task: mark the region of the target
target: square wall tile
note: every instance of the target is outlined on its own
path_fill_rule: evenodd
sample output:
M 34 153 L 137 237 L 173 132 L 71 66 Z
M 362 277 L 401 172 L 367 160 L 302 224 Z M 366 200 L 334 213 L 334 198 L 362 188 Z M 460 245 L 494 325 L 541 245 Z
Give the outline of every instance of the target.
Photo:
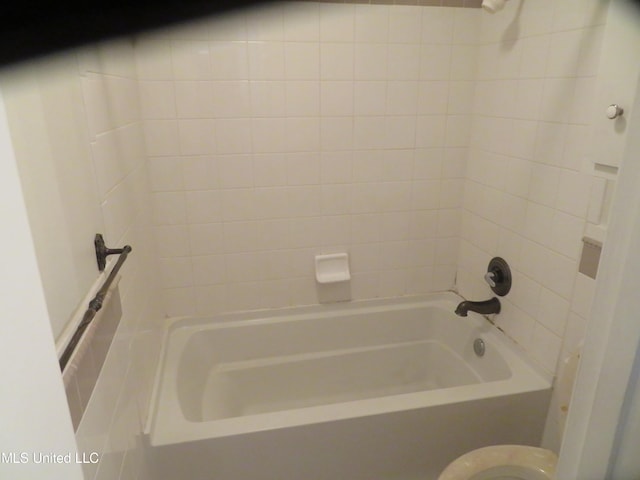
M 237 12 L 228 12 L 223 16 L 214 17 L 210 19 L 209 39 L 215 41 L 247 41 L 247 20 L 243 11 L 239 11 Z
M 316 81 L 288 81 L 285 83 L 286 91 L 286 116 L 318 116 L 320 112 L 320 83 Z
M 315 185 L 320 183 L 320 154 L 313 152 L 308 153 L 292 153 L 286 155 L 287 169 L 287 181 L 288 185 Z
M 363 42 L 386 43 L 388 40 L 389 24 L 389 12 L 391 7 L 388 5 L 360 4 L 355 6 L 355 42 Z
M 191 262 L 191 259 L 187 257 L 174 257 L 170 258 L 161 258 L 159 261 L 159 268 L 162 284 L 167 288 L 189 287 L 193 285 L 193 274 Z
M 350 213 L 351 209 L 351 189 L 349 185 L 339 184 L 334 185 L 323 185 L 321 190 L 322 194 L 322 211 L 323 215 L 344 215 Z
M 280 117 L 285 115 L 286 95 L 285 83 L 277 81 L 250 81 L 251 110 L 251 117 Z
M 165 81 L 139 81 L 139 93 L 141 113 L 143 119 L 171 119 L 176 117 L 176 102 L 173 82 Z
M 216 120 L 215 130 L 216 140 L 216 151 L 220 154 L 233 154 L 250 153 L 252 149 L 251 122 L 250 118 L 230 118 L 226 119 L 220 119 Z
M 382 81 L 356 81 L 354 84 L 354 113 L 357 115 L 384 115 L 386 110 L 386 82 Z
M 416 139 L 416 126 L 415 117 L 404 115 L 398 115 L 394 116 L 387 116 L 385 119 L 385 129 L 384 148 L 391 149 L 407 149 L 415 147 Z
M 385 117 L 381 116 L 373 116 L 369 117 L 355 117 L 354 122 L 354 149 L 380 149 L 385 148 L 386 131 L 385 128 L 386 126 Z
M 198 119 L 198 120 L 185 119 L 178 121 L 178 125 L 180 149 L 180 153 L 184 155 L 195 155 L 212 154 L 216 152 L 215 135 L 215 120 Z
M 348 116 L 353 115 L 354 101 L 354 90 L 353 83 L 349 81 L 324 81 L 320 83 L 320 112 L 322 116 Z
M 321 184 L 346 184 L 351 183 L 352 179 L 353 165 L 353 156 L 351 151 L 338 151 L 334 152 L 322 152 L 320 165 L 321 167 Z
M 322 43 L 320 46 L 320 78 L 323 80 L 350 80 L 354 78 L 354 63 L 355 59 L 354 52 L 354 47 L 352 43 Z
M 562 339 L 539 324 L 536 324 L 533 334 L 531 347 L 534 358 L 549 372 L 555 372 L 558 358 L 562 344 Z
M 280 80 L 284 78 L 285 74 L 285 62 L 283 42 L 252 41 L 248 43 L 249 75 L 250 79 L 255 80 Z
M 242 41 L 229 41 L 225 42 L 211 42 L 209 45 L 211 64 L 211 78 L 215 80 L 228 80 L 249 79 L 249 71 L 248 47 L 246 42 Z
M 422 17 L 422 8 L 417 6 L 408 6 L 398 5 L 390 9 L 389 20 L 389 43 L 408 43 L 419 44 L 421 41 Z
M 366 44 L 355 44 L 353 61 L 355 79 L 360 80 L 387 80 L 387 72 L 388 52 L 389 46 L 386 44 Z
M 207 255 L 220 254 L 225 252 L 223 227 L 223 223 L 215 223 L 211 224 L 201 224 L 189 225 L 189 241 L 191 254 L 195 256 L 200 255 Z
M 550 331 L 561 337 L 563 336 L 569 313 L 570 307 L 570 302 L 551 291 L 543 287 L 541 290 L 539 308 L 536 317 L 537 321 Z
M 319 217 L 322 211 L 321 202 L 321 189 L 319 185 L 309 185 L 305 186 L 290 186 L 287 190 L 289 205 L 289 215 L 292 219 L 292 225 L 296 223 L 298 217 Z M 298 245 L 298 247 L 311 246 L 309 245 Z
M 180 157 L 151 157 L 148 162 L 150 184 L 152 191 L 173 191 L 182 190 L 184 186 L 181 161 Z
M 136 38 L 135 47 L 135 56 L 137 76 L 140 80 L 172 80 L 173 76 L 171 56 L 166 54 L 171 48 L 169 39 L 156 36 L 147 35 Z
M 591 177 L 584 173 L 565 170 L 560 173 L 558 198 L 556 206 L 559 210 L 581 218 L 585 218 L 587 214 L 589 194 L 591 186 Z
M 161 225 L 154 228 L 156 243 L 156 249 L 159 257 L 163 257 L 182 256 L 186 257 L 190 255 L 188 229 L 186 225 Z
M 420 68 L 420 80 L 448 80 L 450 77 L 450 71 L 452 63 L 452 47 L 449 45 L 422 45 L 421 51 Z M 462 55 L 458 55 L 456 66 L 461 62 Z M 459 76 L 454 77 L 455 80 L 465 80 L 465 78 L 458 78 Z M 464 69 L 464 74 L 469 74 L 468 69 Z
M 171 58 L 173 66 L 173 77 L 178 80 L 207 80 L 211 79 L 211 65 L 209 43 L 205 41 L 185 41 L 177 40 L 171 42 Z
M 155 225 L 177 225 L 186 224 L 186 206 L 184 192 L 158 192 L 153 194 L 153 213 Z
M 222 206 L 221 191 L 198 191 L 186 192 L 186 199 L 187 219 L 189 224 L 195 224 L 214 223 L 222 220 Z
M 111 114 L 110 107 L 108 100 L 109 96 L 106 81 L 101 75 L 93 74 L 89 74 L 88 76 L 81 79 L 84 100 L 85 104 L 89 133 L 92 138 L 99 134 L 110 130 L 116 126 Z
M 254 183 L 256 187 L 265 187 L 286 185 L 287 181 L 286 170 L 286 161 L 281 154 L 254 154 L 253 161 Z
M 453 40 L 455 10 L 444 7 L 431 7 L 422 9 L 422 17 L 421 42 L 425 44 L 450 44 Z
M 236 188 L 232 189 L 222 190 L 222 194 L 223 208 L 222 206 L 223 221 L 247 221 L 256 219 L 256 213 L 255 196 L 253 190 L 249 188 Z
M 250 95 L 250 84 L 246 81 L 220 81 L 214 83 L 211 87 L 213 91 L 213 112 L 217 118 L 224 118 L 247 117 L 250 115 L 251 104 Z
M 481 23 L 480 10 L 471 8 L 459 8 L 454 10 L 454 17 L 453 40 L 453 44 L 476 44 L 480 35 Z
M 417 119 L 416 130 L 416 147 L 421 148 L 426 148 L 443 147 L 445 143 L 446 127 L 446 116 L 440 115 L 436 115 L 424 116 L 420 115 Z
M 320 9 L 317 3 L 298 2 L 300 3 L 289 3 L 284 10 L 284 39 L 288 41 L 307 41 L 311 42 L 320 40 L 320 26 L 319 21 Z
M 180 154 L 180 144 L 178 132 L 178 122 L 174 120 L 145 120 L 143 124 L 146 151 L 149 156 L 174 156 Z
M 285 151 L 285 122 L 283 118 L 252 118 L 252 131 L 253 153 L 273 153 Z
M 419 89 L 417 107 L 419 115 L 430 115 L 445 114 L 448 112 L 452 114 L 463 113 L 468 113 L 463 111 L 469 108 L 469 103 L 464 103 L 469 101 L 470 94 L 461 88 L 455 88 L 456 83 L 460 84 L 465 82 L 428 81 L 423 81 L 418 84 Z
M 272 220 L 279 219 L 286 219 L 289 215 L 290 210 L 288 200 L 288 187 L 266 187 L 264 188 L 257 188 L 253 191 L 253 195 L 255 210 L 255 214 L 256 218 L 264 220 L 263 225 L 267 223 L 273 226 Z M 285 248 L 280 245 L 279 247 L 274 247 L 271 249 L 281 248 Z M 286 243 L 285 237 L 281 243 Z
M 287 42 L 284 44 L 285 66 L 285 78 L 293 80 L 316 80 L 320 78 L 320 49 L 319 44 L 315 43 L 301 42 Z
M 417 106 L 416 99 L 418 96 L 419 86 L 419 82 L 395 81 L 390 81 L 387 85 L 387 98 L 386 113 L 389 115 L 411 115 L 417 113 Z
M 354 40 L 355 22 L 355 6 L 352 4 L 330 4 L 320 3 L 320 40 L 323 42 L 348 42 Z
M 245 12 L 246 18 L 247 38 L 250 40 L 279 41 L 283 40 L 284 30 L 283 24 L 284 20 L 283 13 L 283 4 L 274 4 L 262 5 Z
M 471 80 L 475 78 L 476 74 L 478 55 L 478 48 L 474 45 L 456 45 L 452 47 L 451 56 L 451 72 L 450 70 L 451 79 L 456 80 Z
M 179 81 L 174 83 L 175 93 L 175 106 L 178 118 L 194 119 L 195 118 L 213 118 L 216 111 L 214 101 L 214 83 L 207 81 Z
M 181 162 L 182 172 L 185 190 L 208 190 L 218 188 L 220 185 L 218 169 L 218 159 L 214 156 L 205 156 L 193 156 L 181 158 Z
M 162 292 L 163 310 L 167 316 L 171 317 L 176 316 L 192 316 L 197 314 L 195 291 L 193 288 L 164 288 Z
M 392 150 L 384 150 L 382 157 L 381 174 L 383 179 L 386 181 L 410 181 L 413 177 L 414 154 L 413 149 L 396 149 Z
M 126 175 L 118 161 L 121 155 L 116 135 L 112 130 L 110 132 L 96 136 L 96 141 L 91 143 L 91 147 L 94 164 L 96 172 L 96 177 L 100 195 L 102 198 L 123 179 Z
M 335 151 L 342 151 L 351 149 L 353 145 L 353 121 L 351 117 L 325 117 L 321 118 L 320 131 L 321 150 L 326 152 Z

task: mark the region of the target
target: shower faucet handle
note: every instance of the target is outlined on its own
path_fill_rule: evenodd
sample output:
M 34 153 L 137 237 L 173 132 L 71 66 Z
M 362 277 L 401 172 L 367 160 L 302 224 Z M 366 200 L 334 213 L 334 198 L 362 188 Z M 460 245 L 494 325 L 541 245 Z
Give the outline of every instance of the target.
M 484 279 L 488 284 L 492 288 L 496 287 L 496 272 L 494 271 L 489 271 L 484 275 Z
M 484 279 L 488 284 L 493 292 L 499 296 L 504 296 L 510 291 L 512 280 L 511 272 L 508 264 L 503 258 L 497 257 L 493 257 L 489 263 L 486 274 L 484 275 Z

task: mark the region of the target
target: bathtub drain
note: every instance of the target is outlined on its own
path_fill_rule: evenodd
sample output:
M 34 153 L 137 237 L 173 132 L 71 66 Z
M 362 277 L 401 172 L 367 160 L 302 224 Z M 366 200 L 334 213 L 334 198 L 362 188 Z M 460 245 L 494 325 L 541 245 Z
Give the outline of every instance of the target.
M 481 338 L 477 338 L 474 342 L 473 346 L 475 354 L 480 357 L 482 357 L 485 353 L 485 343 Z

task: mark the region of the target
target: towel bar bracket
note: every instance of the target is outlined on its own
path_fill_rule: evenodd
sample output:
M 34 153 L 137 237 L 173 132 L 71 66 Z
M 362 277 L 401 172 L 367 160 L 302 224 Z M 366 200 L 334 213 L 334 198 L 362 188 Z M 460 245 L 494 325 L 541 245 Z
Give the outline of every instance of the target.
M 107 248 L 103 236 L 100 234 L 96 234 L 94 241 L 96 257 L 98 268 L 102 273 L 106 267 L 106 262 L 107 256 L 115 254 L 120 254 L 124 252 L 124 248 L 117 249 L 113 249 Z

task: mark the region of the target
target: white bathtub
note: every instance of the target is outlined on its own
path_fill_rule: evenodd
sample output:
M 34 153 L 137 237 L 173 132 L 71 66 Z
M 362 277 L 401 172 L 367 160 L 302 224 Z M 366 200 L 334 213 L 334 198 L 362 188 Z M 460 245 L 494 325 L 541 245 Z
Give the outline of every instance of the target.
M 399 480 L 435 478 L 449 461 L 468 450 L 496 443 L 539 444 L 550 394 L 550 379 L 537 372 L 506 337 L 481 316 L 457 317 L 453 311 L 460 298 L 451 293 L 428 296 L 221 316 L 214 319 L 179 319 L 169 322 L 146 435 L 158 479 L 239 480 Z M 473 352 L 474 339 L 483 338 L 487 352 L 480 358 Z

